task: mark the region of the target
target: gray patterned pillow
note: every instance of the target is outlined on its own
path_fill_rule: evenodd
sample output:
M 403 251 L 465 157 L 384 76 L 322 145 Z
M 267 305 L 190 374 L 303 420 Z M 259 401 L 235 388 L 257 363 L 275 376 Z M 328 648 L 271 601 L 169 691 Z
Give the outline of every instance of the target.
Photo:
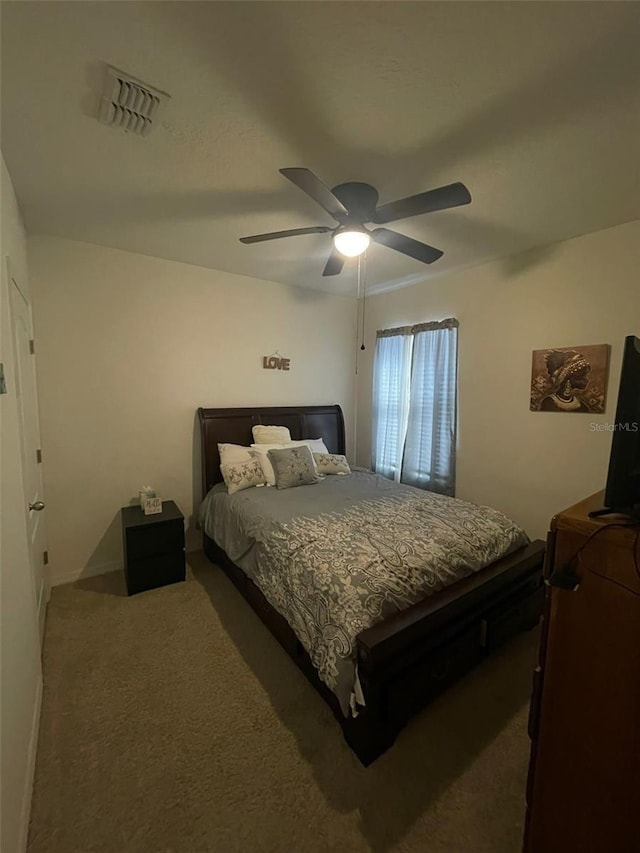
M 351 470 L 345 455 L 322 453 L 313 453 L 313 457 L 315 461 L 318 473 L 322 475 L 341 475 L 350 474 Z
M 317 483 L 319 479 L 317 475 L 311 450 L 306 445 L 282 449 L 269 450 L 267 455 L 273 466 L 277 488 L 281 489 Z
M 250 461 L 240 462 L 219 466 L 229 494 L 249 488 L 267 484 L 262 466 L 259 459 L 251 459 Z

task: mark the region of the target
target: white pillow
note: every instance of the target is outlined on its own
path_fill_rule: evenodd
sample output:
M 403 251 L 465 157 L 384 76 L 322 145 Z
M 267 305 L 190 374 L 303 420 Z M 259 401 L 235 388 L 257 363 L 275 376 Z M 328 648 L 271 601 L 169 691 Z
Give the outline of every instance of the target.
M 262 466 L 267 484 L 272 486 L 276 486 L 276 479 L 273 467 L 268 457 L 268 450 L 273 449 L 282 449 L 290 444 L 252 444 L 251 449 L 254 458 L 258 457 Z
M 256 425 L 252 427 L 253 439 L 255 443 L 260 445 L 269 444 L 283 445 L 291 441 L 291 437 L 289 429 L 283 426 L 269 425 Z
M 251 448 L 243 446 L 227 443 L 219 443 L 218 448 L 220 459 L 220 466 L 225 465 L 233 465 L 251 461 L 252 459 L 251 452 Z
M 240 463 L 221 465 L 221 472 L 229 494 L 233 494 L 238 491 L 254 487 L 265 485 L 266 481 L 261 462 L 259 458 L 251 458 L 249 461 Z
M 329 453 L 328 449 L 321 438 L 317 439 L 313 439 L 293 440 L 289 442 L 289 446 L 308 446 L 313 453 Z

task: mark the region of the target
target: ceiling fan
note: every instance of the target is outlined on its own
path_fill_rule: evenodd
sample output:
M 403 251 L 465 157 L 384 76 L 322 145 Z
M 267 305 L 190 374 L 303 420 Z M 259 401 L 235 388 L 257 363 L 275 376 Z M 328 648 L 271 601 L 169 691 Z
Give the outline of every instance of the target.
M 323 276 L 338 275 L 342 270 L 345 257 L 356 257 L 366 250 L 371 240 L 427 264 L 433 263 L 444 254 L 441 250 L 386 228 L 367 229 L 365 223 L 383 224 L 421 214 L 464 205 L 471 202 L 471 195 L 465 185 L 458 182 L 378 206 L 378 191 L 367 183 L 351 182 L 338 185 L 331 190 L 322 183 L 313 172 L 305 168 L 287 168 L 279 170 L 281 174 L 305 192 L 339 223 L 335 228 L 327 226 L 316 226 L 269 233 L 240 238 L 241 243 L 250 244 L 293 236 L 320 233 L 332 233 L 333 248 L 323 272 Z

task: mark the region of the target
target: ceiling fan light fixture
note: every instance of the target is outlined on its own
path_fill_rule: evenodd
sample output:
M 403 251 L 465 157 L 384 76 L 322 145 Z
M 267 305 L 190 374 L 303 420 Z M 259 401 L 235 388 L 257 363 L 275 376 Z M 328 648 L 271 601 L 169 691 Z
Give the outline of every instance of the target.
M 347 257 L 356 257 L 365 252 L 369 245 L 370 241 L 370 236 L 365 230 L 351 227 L 347 227 L 336 232 L 333 237 L 334 246 L 339 253 Z
M 333 248 L 322 273 L 323 277 L 339 275 L 344 267 L 344 258 L 362 257 L 372 241 L 425 264 L 430 264 L 438 260 L 444 253 L 439 249 L 384 227 L 367 230 L 365 223 L 384 224 L 409 217 L 464 205 L 471 202 L 471 196 L 464 184 L 458 182 L 378 206 L 378 191 L 371 185 L 360 182 L 346 182 L 329 189 L 311 170 L 301 167 L 280 169 L 280 173 L 313 200 L 338 223 L 338 227 L 312 226 L 238 238 L 245 245 L 305 234 L 332 233 Z

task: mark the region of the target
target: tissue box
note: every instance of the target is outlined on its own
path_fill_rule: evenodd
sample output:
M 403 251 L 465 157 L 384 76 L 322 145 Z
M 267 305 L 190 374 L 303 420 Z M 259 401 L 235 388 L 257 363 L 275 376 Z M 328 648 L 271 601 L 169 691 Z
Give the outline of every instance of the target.
M 160 513 L 162 512 L 162 500 L 156 496 L 156 491 L 149 486 L 143 486 L 139 492 L 139 498 L 140 506 L 145 515 Z
M 142 500 L 142 508 L 145 515 L 162 513 L 162 499 L 158 497 L 144 497 Z

